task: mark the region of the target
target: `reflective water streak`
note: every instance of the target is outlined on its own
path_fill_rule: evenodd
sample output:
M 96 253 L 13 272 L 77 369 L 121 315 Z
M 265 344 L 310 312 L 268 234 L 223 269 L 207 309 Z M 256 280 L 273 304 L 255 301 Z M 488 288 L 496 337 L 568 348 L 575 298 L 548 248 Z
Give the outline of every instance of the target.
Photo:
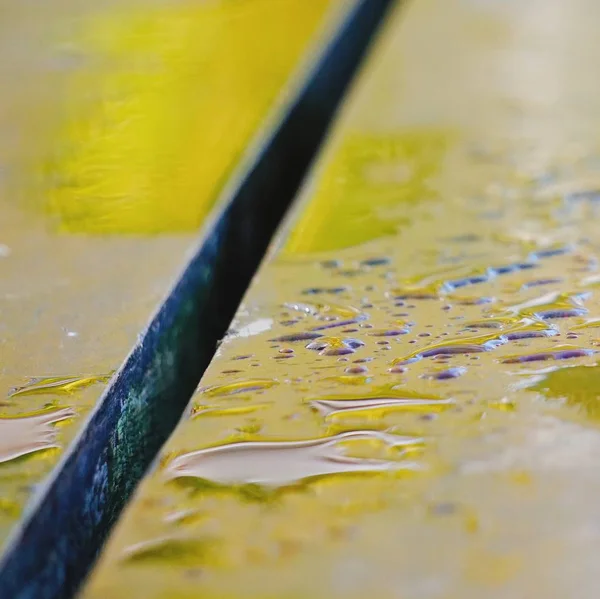
M 195 477 L 226 485 L 247 483 L 275 487 L 290 485 L 310 478 L 337 474 L 381 472 L 415 468 L 415 464 L 388 460 L 363 458 L 350 455 L 353 441 L 378 441 L 390 448 L 402 447 L 423 442 L 419 439 L 398 436 L 377 431 L 353 431 L 322 439 L 300 441 L 235 443 L 188 453 L 173 459 L 165 470 L 165 475 L 169 478 Z
M 0 462 L 6 462 L 21 456 L 38 451 L 59 446 L 56 442 L 56 432 L 51 425 L 68 419 L 74 416 L 75 412 L 69 408 L 20 418 L 0 418 Z

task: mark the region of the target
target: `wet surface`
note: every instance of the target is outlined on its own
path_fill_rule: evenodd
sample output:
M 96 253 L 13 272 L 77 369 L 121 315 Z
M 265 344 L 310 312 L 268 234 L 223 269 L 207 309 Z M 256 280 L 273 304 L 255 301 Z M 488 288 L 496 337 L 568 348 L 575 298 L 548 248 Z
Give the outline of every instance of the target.
M 325 0 L 308 3 L 294 0 L 225 2 L 142 0 L 95 3 L 79 0 L 66 0 L 50 5 L 26 0 L 18 3 L 0 2 L 0 79 L 3 83 L 0 104 L 0 365 L 0 547 L 39 484 L 45 479 L 101 394 L 112 373 L 120 366 L 182 267 L 203 220 L 259 128 L 287 98 L 282 91 L 311 48 L 316 46 L 342 3 Z
M 595 557 L 600 546 L 598 393 L 600 298 L 597 191 L 600 186 L 600 88 L 590 68 L 600 57 L 596 36 L 600 7 L 590 0 L 562 1 L 421 0 L 398 12 L 381 40 L 270 260 L 263 266 L 178 429 L 118 527 L 84 596 L 169 599 L 198 597 L 299 598 L 431 598 L 596 597 L 599 578 Z

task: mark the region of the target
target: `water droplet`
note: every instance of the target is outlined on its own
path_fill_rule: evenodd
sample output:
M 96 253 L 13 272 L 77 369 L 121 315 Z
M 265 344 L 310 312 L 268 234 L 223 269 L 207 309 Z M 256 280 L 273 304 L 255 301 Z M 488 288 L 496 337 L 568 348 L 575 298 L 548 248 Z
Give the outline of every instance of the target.
M 15 418 L 0 417 L 0 462 L 5 462 L 30 453 L 59 446 L 56 442 L 56 431 L 50 425 L 73 417 L 76 413 L 70 408 L 63 409 Z
M 439 516 L 453 515 L 457 512 L 458 508 L 456 504 L 449 502 L 443 503 L 438 503 L 431 506 L 429 511 L 434 515 Z
M 349 374 L 363 374 L 368 372 L 368 371 L 367 367 L 358 365 L 356 366 L 352 366 L 345 368 L 345 372 Z
M 362 315 L 355 318 L 339 321 L 335 321 L 324 325 L 320 325 L 312 328 L 312 331 L 318 331 L 347 326 L 351 324 L 356 324 L 362 320 L 366 319 L 366 315 Z
M 121 556 L 122 561 L 133 563 L 173 562 L 179 565 L 187 565 L 192 566 L 205 560 L 212 547 L 210 540 L 181 537 L 164 537 L 138 543 L 125 548 Z
M 416 351 L 404 357 L 394 360 L 393 364 L 408 364 L 426 358 L 442 355 L 449 355 L 466 354 L 490 351 L 498 346 L 507 342 L 506 337 L 500 334 L 488 334 L 459 339 L 451 340 L 431 345 Z
M 274 322 L 272 318 L 261 318 L 235 331 L 228 332 L 228 337 L 233 338 L 245 338 L 260 334 L 269 330 L 272 328 Z
M 562 282 L 562 279 L 556 278 L 548 278 L 544 279 L 538 279 L 532 280 L 523 284 L 523 289 L 528 289 L 534 287 L 549 285 L 558 284 Z
M 404 335 L 409 333 L 409 329 L 374 329 L 368 333 L 370 336 L 383 337 L 390 337 L 395 336 Z
M 458 378 L 467 372 L 467 368 L 463 367 L 453 367 L 447 369 L 438 371 L 425 375 L 427 379 L 428 378 L 439 380 L 445 380 Z
M 309 404 L 327 418 L 342 416 L 340 417 L 360 416 L 370 418 L 378 418 L 392 411 L 416 410 L 429 412 L 447 409 L 454 404 L 454 400 L 416 393 L 409 390 L 396 390 L 392 387 L 381 387 L 366 394 L 356 395 L 329 395 L 310 398 L 306 400 Z
M 30 380 L 26 385 L 16 388 L 9 393 L 9 397 L 15 397 L 42 394 L 70 394 L 75 392 L 80 389 L 85 388 L 98 383 L 106 383 L 110 378 L 112 374 L 104 375 L 63 377 L 55 377 L 35 378 Z
M 206 405 L 200 404 L 196 405 L 192 408 L 191 415 L 192 418 L 196 418 L 202 416 L 236 416 L 249 414 L 267 408 L 271 404 L 263 403 L 250 403 L 252 404 L 232 405 Z
M 415 469 L 416 464 L 395 460 L 374 459 L 351 456 L 352 443 L 359 441 L 377 441 L 389 449 L 400 449 L 423 442 L 420 438 L 403 437 L 378 431 L 366 431 L 347 432 L 319 439 L 298 441 L 270 441 L 244 442 L 212 447 L 184 454 L 173 459 L 165 469 L 166 479 L 179 479 L 190 477 L 203 479 L 222 485 L 241 485 L 250 484 L 268 487 L 284 487 L 319 477 L 352 473 L 370 473 Z
M 472 285 L 488 282 L 495 274 L 494 272 L 490 271 L 483 274 L 475 275 L 470 276 L 458 279 L 448 281 L 444 283 L 443 288 L 446 292 L 450 292 L 455 290 L 461 288 Z
M 389 258 L 381 257 L 377 258 L 372 258 L 361 261 L 361 265 L 366 266 L 376 266 L 387 265 L 391 262 Z
M 510 341 L 527 339 L 531 338 L 535 338 L 548 337 L 559 334 L 556 329 L 540 329 L 532 328 L 528 329 L 519 331 L 509 332 L 504 335 L 506 339 Z
M 562 246 L 564 247 L 560 247 L 550 248 L 533 252 L 529 257 L 530 260 L 537 260 L 559 256 L 564 255 L 570 252 L 571 248 Z
M 330 269 L 337 268 L 341 267 L 342 263 L 341 261 L 337 260 L 329 260 L 321 262 L 321 266 L 324 268 Z
M 322 334 L 311 332 L 299 332 L 280 336 L 270 340 L 274 342 L 292 342 L 310 340 L 316 339 L 322 336 Z
M 202 395 L 209 397 L 213 397 L 228 396 L 237 394 L 246 393 L 267 389 L 279 384 L 275 379 L 247 379 L 249 380 L 239 381 L 222 385 L 211 386 L 202 390 Z
M 522 321 L 515 317 L 497 317 L 495 318 L 488 318 L 484 320 L 471 322 L 466 325 L 467 328 L 471 328 L 478 329 L 482 328 L 485 329 L 504 329 L 507 327 L 513 327 Z
M 546 320 L 560 318 L 568 318 L 586 315 L 587 311 L 582 305 L 588 294 L 575 293 L 577 294 L 562 294 L 555 292 L 551 292 L 518 305 L 508 306 L 507 312 L 532 318 Z
M 587 310 L 582 308 L 578 309 L 571 308 L 573 309 L 566 309 L 546 310 L 538 312 L 537 316 L 545 320 L 568 318 L 578 317 L 586 314 Z
M 585 349 L 572 346 L 559 346 L 561 347 L 551 351 L 524 354 L 520 355 L 509 356 L 503 359 L 502 362 L 511 364 L 518 363 L 523 363 L 539 361 L 558 360 L 563 360 L 588 356 L 594 355 L 595 351 L 590 349 Z
M 371 379 L 368 376 L 360 374 L 343 374 L 345 375 L 327 377 L 323 379 L 323 382 L 328 383 L 333 383 L 343 385 L 361 386 L 369 383 Z
M 318 351 L 319 355 L 328 356 L 338 356 L 351 354 L 355 352 L 357 348 L 364 346 L 363 342 L 357 339 L 351 338 L 329 337 L 323 337 L 308 344 L 306 348 L 311 350 Z

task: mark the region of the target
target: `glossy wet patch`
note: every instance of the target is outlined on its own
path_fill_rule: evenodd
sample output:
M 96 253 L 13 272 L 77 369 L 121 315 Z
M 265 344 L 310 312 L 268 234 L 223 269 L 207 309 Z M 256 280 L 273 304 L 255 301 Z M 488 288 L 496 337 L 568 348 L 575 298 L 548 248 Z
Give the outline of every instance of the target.
M 341 474 L 380 472 L 409 469 L 415 465 L 395 460 L 389 460 L 352 456 L 352 443 L 359 441 L 383 444 L 386 448 L 395 448 L 420 443 L 419 439 L 405 438 L 376 431 L 356 431 L 316 440 L 301 441 L 237 443 L 210 448 L 178 456 L 171 461 L 165 471 L 167 478 L 179 479 L 189 477 L 203 479 L 223 485 L 253 484 L 270 487 L 281 487 L 320 477 Z
M 59 410 L 16 418 L 0 418 L 0 462 L 6 462 L 25 455 L 46 449 L 58 447 L 56 433 L 51 425 L 73 417 L 76 413 L 68 408 Z

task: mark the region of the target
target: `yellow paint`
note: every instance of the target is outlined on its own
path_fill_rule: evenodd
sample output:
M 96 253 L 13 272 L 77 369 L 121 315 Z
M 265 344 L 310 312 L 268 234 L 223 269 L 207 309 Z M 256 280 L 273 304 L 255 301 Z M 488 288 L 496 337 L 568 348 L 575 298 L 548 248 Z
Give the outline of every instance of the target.
M 436 192 L 429 184 L 430 178 L 437 173 L 450 136 L 447 132 L 423 129 L 388 135 L 367 134 L 350 130 L 342 135 L 323 174 L 317 180 L 310 200 L 287 240 L 285 250 L 291 254 L 337 250 L 357 245 L 378 237 L 395 235 L 401 228 L 412 225 L 404 208 L 435 196 Z M 335 219 L 337 227 L 331 228 L 331 221 Z
M 600 85 L 591 67 L 600 59 L 595 33 L 600 7 L 594 0 L 498 2 L 420 0 L 401 4 L 366 64 L 272 254 L 263 265 L 231 328 L 238 331 L 266 321 L 270 328 L 249 336 L 230 334 L 221 345 L 191 405 L 205 405 L 207 389 L 211 403 L 229 411 L 184 419 L 165 447 L 160 467 L 146 478 L 115 531 L 82 596 L 86 599 L 193 599 L 331 599 L 596 597 L 599 541 L 589 526 L 598 519 L 600 434 L 597 390 L 600 342 L 593 324 L 600 316 L 600 299 L 593 286 L 600 271 L 598 191 L 586 185 L 600 165 Z M 177 515 L 196 510 L 205 518 L 176 523 Z
M 0 227 L 0 549 L 4 544 L 24 508 L 73 440 L 103 392 L 110 377 L 127 356 L 181 268 L 201 222 L 248 150 L 250 142 L 276 120 L 278 109 L 291 99 L 304 65 L 309 67 L 353 2 L 342 0 L 105 0 L 100 2 L 69 0 L 35 4 L 0 0 Z M 246 422 L 234 434 L 255 430 L 255 424 Z M 233 407 L 217 405 L 208 419 Z M 214 397 L 208 405 L 222 404 L 222 397 Z
M 227 2 L 184 1 L 162 6 L 113 8 L 87 22 L 78 41 L 92 66 L 77 73 L 70 80 L 64 121 L 58 128 L 51 158 L 44 167 L 44 179 L 53 182 L 45 191 L 48 211 L 57 216 L 61 230 L 76 233 L 154 233 L 196 230 L 226 181 L 304 56 L 308 43 L 323 24 L 325 12 L 335 3 L 329 0 L 234 0 Z

